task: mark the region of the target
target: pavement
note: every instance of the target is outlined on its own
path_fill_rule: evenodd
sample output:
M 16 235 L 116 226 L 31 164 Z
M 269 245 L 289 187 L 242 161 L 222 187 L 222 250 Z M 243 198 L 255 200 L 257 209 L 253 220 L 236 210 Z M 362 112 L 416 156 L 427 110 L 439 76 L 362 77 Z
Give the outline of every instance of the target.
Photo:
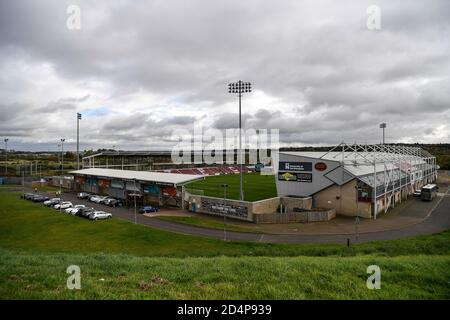
M 440 189 L 441 194 L 431 202 L 425 202 L 412 198 L 406 201 L 397 208 L 390 211 L 376 220 L 361 219 L 357 231 L 354 218 L 337 217 L 334 221 L 324 223 L 284 225 L 284 232 L 278 231 L 281 227 L 272 228 L 270 232 L 258 229 L 259 233 L 227 232 L 227 240 L 236 241 L 246 241 L 276 243 L 346 243 L 348 238 L 352 243 L 379 240 L 389 240 L 440 232 L 450 229 L 450 186 Z M 200 236 L 219 239 L 223 239 L 223 230 L 210 229 L 158 219 L 154 216 L 135 214 L 133 209 L 123 208 L 112 208 L 85 200 L 78 200 L 75 193 L 69 192 L 63 194 L 63 200 L 104 210 L 112 213 L 114 217 L 134 222 L 157 229 L 189 235 Z M 173 209 L 163 210 L 157 215 L 174 215 Z

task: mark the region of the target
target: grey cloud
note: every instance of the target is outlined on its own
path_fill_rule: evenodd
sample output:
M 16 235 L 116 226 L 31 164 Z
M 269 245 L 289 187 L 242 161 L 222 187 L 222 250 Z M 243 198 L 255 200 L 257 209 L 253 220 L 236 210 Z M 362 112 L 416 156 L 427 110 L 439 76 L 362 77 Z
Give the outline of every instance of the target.
M 67 115 L 76 111 L 78 104 L 89 103 L 97 92 L 71 98 L 64 93 L 61 98 L 34 105 L 22 95 L 46 79 L 15 80 L 14 73 L 28 74 L 20 66 L 49 64 L 60 78 L 77 85 L 91 81 L 108 85 L 112 102 L 119 96 L 140 92 L 178 98 L 198 111 L 197 116 L 165 114 L 163 120 L 156 121 L 147 113 L 108 115 L 102 123 L 84 123 L 86 136 L 95 145 L 110 144 L 110 140 L 126 142 L 131 138 L 136 145 L 170 141 L 171 130 L 178 126 L 189 127 L 197 118 L 208 119 L 214 128 L 224 129 L 237 127 L 237 115 L 224 108 L 224 103 L 236 98 L 227 92 L 227 83 L 240 79 L 252 82 L 254 89 L 277 99 L 278 105 L 260 105 L 256 112 L 243 114 L 244 126 L 281 128 L 285 143 L 336 143 L 338 139 L 363 137 L 374 141 L 378 140 L 377 121 L 395 122 L 390 131 L 394 139 L 415 139 L 419 134 L 410 127 L 411 122 L 431 135 L 439 136 L 435 128 L 448 124 L 450 60 L 448 1 L 376 1 L 381 8 L 382 31 L 370 31 L 365 27 L 366 9 L 373 1 L 351 1 L 344 5 L 331 1 L 229 1 L 225 3 L 201 0 L 132 2 L 124 1 L 0 1 L 0 72 L 0 95 L 2 99 L 1 132 L 5 135 L 19 135 L 34 142 L 40 134 L 42 139 L 52 139 L 51 135 L 64 135 L 63 127 L 73 128 L 73 124 L 51 123 L 41 128 L 34 123 L 36 117 L 54 112 L 61 113 L 61 119 L 73 119 Z M 78 4 L 82 11 L 82 30 L 72 31 L 65 28 L 68 4 Z

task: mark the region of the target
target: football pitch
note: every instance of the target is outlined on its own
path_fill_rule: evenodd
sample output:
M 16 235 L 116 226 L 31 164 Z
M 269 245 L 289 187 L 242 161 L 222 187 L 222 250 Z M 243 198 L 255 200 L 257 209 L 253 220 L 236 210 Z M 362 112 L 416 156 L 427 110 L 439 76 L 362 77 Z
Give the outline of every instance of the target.
M 224 189 L 223 184 L 227 184 L 226 197 L 230 199 L 239 199 L 239 194 L 240 174 L 229 174 L 231 175 L 210 176 L 206 177 L 205 180 L 194 182 L 186 186 L 186 190 L 194 194 L 201 194 L 207 196 L 223 198 L 224 196 Z M 275 183 L 275 175 L 261 175 L 258 173 L 245 173 L 243 177 L 243 186 L 244 200 L 249 201 L 256 201 L 269 198 L 276 197 L 277 195 Z

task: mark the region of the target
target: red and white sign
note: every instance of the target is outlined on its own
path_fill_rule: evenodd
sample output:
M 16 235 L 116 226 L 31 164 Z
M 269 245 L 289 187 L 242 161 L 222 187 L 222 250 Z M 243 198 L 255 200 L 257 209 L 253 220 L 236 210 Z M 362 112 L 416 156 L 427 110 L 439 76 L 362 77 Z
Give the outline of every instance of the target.
M 314 168 L 318 171 L 323 171 L 327 169 L 327 167 L 326 163 L 322 162 L 317 162 L 314 166 Z

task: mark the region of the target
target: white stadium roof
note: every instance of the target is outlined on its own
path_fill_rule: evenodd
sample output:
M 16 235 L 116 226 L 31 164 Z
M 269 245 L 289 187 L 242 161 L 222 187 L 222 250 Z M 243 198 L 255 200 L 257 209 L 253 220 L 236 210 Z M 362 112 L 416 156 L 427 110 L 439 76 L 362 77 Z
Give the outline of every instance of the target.
M 334 161 L 342 163 L 345 170 L 352 175 L 362 180 L 368 184 L 373 186 L 373 179 L 374 171 L 377 171 L 377 185 L 383 184 L 384 171 L 395 170 L 400 171 L 402 178 L 406 172 L 414 172 L 417 165 L 426 165 L 426 163 L 421 156 L 416 156 L 406 155 L 384 152 L 341 152 L 337 151 L 329 152 L 317 151 L 295 152 L 288 152 L 280 151 L 282 154 L 305 157 L 313 159 L 321 159 L 330 161 Z
M 69 173 L 80 175 L 94 176 L 128 180 L 135 180 L 152 182 L 161 183 L 168 183 L 176 185 L 181 185 L 185 183 L 205 178 L 201 175 L 180 174 L 161 172 L 142 171 L 124 170 L 113 169 L 95 168 L 91 168 L 89 169 L 85 169 L 73 171 Z

